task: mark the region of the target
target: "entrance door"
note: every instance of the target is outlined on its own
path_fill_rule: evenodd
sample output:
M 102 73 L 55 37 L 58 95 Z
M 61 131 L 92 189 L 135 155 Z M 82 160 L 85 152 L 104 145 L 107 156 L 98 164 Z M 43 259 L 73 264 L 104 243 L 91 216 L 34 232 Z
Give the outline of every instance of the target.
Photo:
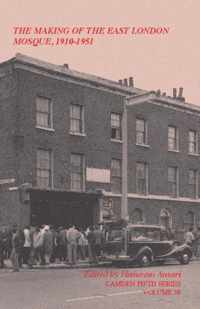
M 46 224 L 50 224 L 56 226 L 68 226 L 72 223 L 78 227 L 85 228 L 89 226 L 94 224 L 94 217 L 95 207 L 98 207 L 98 199 L 96 195 L 92 194 L 68 192 L 59 192 L 45 191 L 35 190 L 30 193 L 31 205 L 31 224 L 37 225 Z

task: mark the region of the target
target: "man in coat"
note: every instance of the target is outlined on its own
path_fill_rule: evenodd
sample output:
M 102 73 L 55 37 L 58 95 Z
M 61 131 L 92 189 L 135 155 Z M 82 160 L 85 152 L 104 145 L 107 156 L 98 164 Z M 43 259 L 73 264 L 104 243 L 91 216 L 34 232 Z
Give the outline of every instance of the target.
M 71 267 L 72 266 L 77 264 L 77 246 L 78 240 L 80 236 L 80 232 L 74 227 L 76 226 L 72 226 L 67 230 L 66 235 L 67 241 L 68 257 L 68 261 Z

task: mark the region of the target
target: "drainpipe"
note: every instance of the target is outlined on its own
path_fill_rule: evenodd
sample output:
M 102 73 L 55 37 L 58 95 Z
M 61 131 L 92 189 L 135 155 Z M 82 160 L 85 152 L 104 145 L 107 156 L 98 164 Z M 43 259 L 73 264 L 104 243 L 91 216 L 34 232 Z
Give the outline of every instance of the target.
M 122 150 L 122 189 L 121 210 L 121 218 L 126 220 L 127 221 L 129 220 L 128 205 L 128 136 L 127 119 L 128 115 L 127 114 L 127 106 L 138 105 L 145 102 L 146 101 L 154 99 L 156 97 L 154 92 L 152 91 L 147 92 L 147 93 L 139 95 L 132 95 L 124 97 L 124 106 L 122 122 L 122 137 L 123 141 Z

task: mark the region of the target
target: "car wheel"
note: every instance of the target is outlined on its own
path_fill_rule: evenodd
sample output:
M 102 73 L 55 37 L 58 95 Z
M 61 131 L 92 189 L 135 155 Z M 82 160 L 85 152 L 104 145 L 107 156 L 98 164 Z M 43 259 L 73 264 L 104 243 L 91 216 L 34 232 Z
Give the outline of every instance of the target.
M 141 267 L 146 267 L 150 265 L 151 263 L 151 257 L 147 254 L 142 254 L 139 259 L 139 263 Z
M 190 261 L 190 255 L 186 252 L 182 252 L 184 253 L 180 253 L 182 254 L 180 255 L 178 260 L 179 260 L 180 263 L 185 265 L 189 263 Z

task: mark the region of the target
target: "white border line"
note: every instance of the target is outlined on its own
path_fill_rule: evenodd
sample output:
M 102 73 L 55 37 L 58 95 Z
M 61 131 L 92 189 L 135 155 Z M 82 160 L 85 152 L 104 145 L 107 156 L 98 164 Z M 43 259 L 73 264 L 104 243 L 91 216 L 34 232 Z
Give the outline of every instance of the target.
M 128 295 L 135 294 L 143 293 L 143 290 L 138 290 L 136 291 L 127 291 L 116 293 L 112 293 L 101 295 L 97 295 L 82 297 L 67 299 L 66 302 L 73 302 L 80 301 L 93 300 L 93 299 L 109 297 L 118 296 Z

